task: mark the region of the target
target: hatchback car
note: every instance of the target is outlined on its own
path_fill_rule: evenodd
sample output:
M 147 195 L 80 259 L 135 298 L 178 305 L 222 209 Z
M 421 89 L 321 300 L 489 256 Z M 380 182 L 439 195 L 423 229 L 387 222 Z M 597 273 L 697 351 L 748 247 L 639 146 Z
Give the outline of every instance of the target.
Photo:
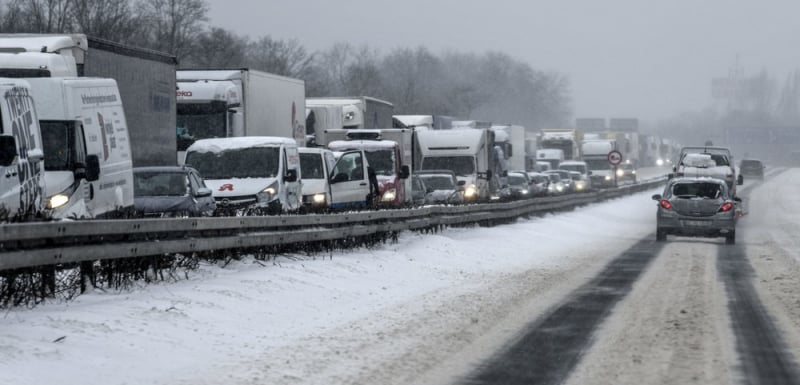
M 547 195 L 548 190 L 549 180 L 547 176 L 541 173 L 537 172 L 533 172 L 529 171 L 527 174 L 531 182 L 530 183 L 531 193 L 535 196 L 540 196 Z
M 748 177 L 753 177 L 763 181 L 764 178 L 764 171 L 765 167 L 761 161 L 757 159 L 743 159 L 739 165 L 739 171 L 741 176 Z
M 736 211 L 736 205 L 740 198 L 732 198 L 725 181 L 712 178 L 676 178 L 669 181 L 662 194 L 653 195 L 652 199 L 658 201 L 657 216 L 656 237 L 657 241 L 665 241 L 668 235 L 694 236 L 701 237 L 725 237 L 727 244 L 735 244 L 735 230 L 737 218 Z
M 616 173 L 617 177 L 618 183 L 623 183 L 628 182 L 636 184 L 637 180 L 637 172 L 636 168 L 633 164 L 627 163 L 623 163 L 617 167 Z
M 507 178 L 509 189 L 510 199 L 524 199 L 533 196 L 531 192 L 530 180 L 527 174 L 523 172 L 509 172 Z
M 134 208 L 138 216 L 150 216 L 154 217 L 169 216 L 211 216 L 215 212 L 216 206 L 211 190 L 207 188 L 203 180 L 195 169 L 187 166 L 163 166 L 161 167 L 139 167 L 133 169 L 134 183 Z

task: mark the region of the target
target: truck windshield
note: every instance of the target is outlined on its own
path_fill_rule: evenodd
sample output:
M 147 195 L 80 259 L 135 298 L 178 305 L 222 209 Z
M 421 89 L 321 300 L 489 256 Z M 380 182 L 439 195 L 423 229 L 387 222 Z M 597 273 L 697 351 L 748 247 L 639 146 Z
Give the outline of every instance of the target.
M 550 149 L 558 149 L 562 150 L 564 155 L 564 159 L 573 159 L 573 152 L 574 142 L 570 140 L 562 139 L 543 139 L 541 143 L 541 148 Z
M 72 122 L 58 121 L 40 121 L 40 128 L 42 137 L 44 156 L 44 165 L 46 171 L 73 171 L 76 160 L 76 139 L 75 126 Z
M 309 153 L 300 153 L 300 160 L 301 174 L 304 179 L 325 179 L 326 177 L 324 172 L 322 156 L 321 154 Z
M 383 150 L 366 151 L 366 155 L 368 164 L 374 171 L 378 175 L 391 176 L 396 174 L 395 160 L 393 148 Z
M 227 107 L 224 102 L 216 101 L 208 103 L 181 103 L 177 104 L 177 147 L 178 151 L 185 151 L 195 140 L 211 138 L 221 138 L 227 136 L 226 123 Z
M 270 178 L 278 176 L 279 160 L 279 147 L 260 147 L 256 148 L 233 149 L 220 152 L 187 152 L 186 164 L 198 170 L 204 179 L 256 178 Z
M 585 174 L 587 170 L 586 171 L 587 167 L 583 165 L 577 164 L 561 164 L 560 168 L 565 170 L 578 172 L 582 174 Z
M 587 165 L 588 170 L 609 170 L 610 168 L 609 164 L 607 159 L 603 158 L 604 159 L 586 159 L 584 160 Z
M 422 161 L 422 170 L 450 170 L 459 176 L 468 176 L 475 173 L 475 169 L 474 158 L 470 156 L 443 156 L 439 157 L 425 157 Z

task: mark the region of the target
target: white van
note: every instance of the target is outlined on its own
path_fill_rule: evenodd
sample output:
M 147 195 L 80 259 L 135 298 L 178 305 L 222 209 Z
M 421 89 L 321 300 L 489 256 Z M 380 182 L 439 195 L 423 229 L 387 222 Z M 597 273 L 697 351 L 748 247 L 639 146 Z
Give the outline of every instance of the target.
M 336 161 L 333 152 L 323 148 L 315 148 L 299 147 L 300 165 L 301 173 L 303 177 L 302 184 L 302 206 L 305 211 L 325 211 L 330 208 L 332 202 L 329 181 L 330 175 L 335 165 Z
M 337 160 L 331 172 L 329 180 L 332 201 L 330 207 L 335 210 L 360 209 L 373 207 L 378 194 L 379 188 L 376 174 L 369 166 L 366 150 L 360 149 L 337 153 Z
M 132 210 L 134 203 L 132 162 L 128 128 L 120 94 L 115 80 L 96 78 L 31 78 L 27 80 L 31 85 L 39 117 L 44 150 L 48 208 L 54 218 L 103 218 L 123 216 Z
M 296 141 L 290 138 L 259 136 L 205 139 L 197 140 L 186 151 L 185 164 L 198 170 L 215 198 L 218 212 L 229 214 L 275 214 L 297 210 L 301 207 L 302 193 L 300 158 Z
M 17 79 L 0 79 L 0 148 L 0 221 L 9 220 L 25 220 L 42 214 L 44 207 L 45 184 L 42 142 L 35 105 L 27 82 Z

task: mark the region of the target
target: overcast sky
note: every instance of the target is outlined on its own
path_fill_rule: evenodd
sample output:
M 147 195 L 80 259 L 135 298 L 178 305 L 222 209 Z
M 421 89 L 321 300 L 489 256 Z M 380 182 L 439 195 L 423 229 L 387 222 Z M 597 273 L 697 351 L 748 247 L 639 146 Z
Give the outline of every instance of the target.
M 739 57 L 740 65 L 748 75 L 765 68 L 782 83 L 789 71 L 800 68 L 800 0 L 550 0 L 338 0 L 209 0 L 211 24 L 253 37 L 268 35 L 281 39 L 296 38 L 310 50 L 325 49 L 339 41 L 371 45 L 385 53 L 397 47 L 426 46 L 434 52 L 450 49 L 477 52 L 498 50 L 530 63 L 534 68 L 561 72 L 570 78 L 575 117 L 636 117 L 651 121 L 687 110 L 698 110 L 711 104 L 710 78 L 725 76 Z

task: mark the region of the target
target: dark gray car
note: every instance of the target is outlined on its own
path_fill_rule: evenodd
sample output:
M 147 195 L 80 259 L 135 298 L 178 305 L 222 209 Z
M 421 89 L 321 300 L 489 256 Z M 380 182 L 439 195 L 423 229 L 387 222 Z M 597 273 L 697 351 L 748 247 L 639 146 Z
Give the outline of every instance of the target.
M 141 167 L 133 169 L 134 181 L 134 206 L 138 215 L 155 217 L 168 216 L 211 216 L 216 208 L 215 202 L 210 189 L 206 187 L 198 172 L 193 168 L 186 166 L 166 166 L 162 167 Z
M 736 209 L 738 198 L 731 198 L 726 182 L 712 178 L 677 178 L 669 181 L 662 195 L 656 194 L 651 197 L 658 202 L 656 241 L 665 241 L 667 236 L 671 234 L 675 235 L 705 237 L 725 237 L 727 244 L 735 244 L 735 230 L 737 218 Z

